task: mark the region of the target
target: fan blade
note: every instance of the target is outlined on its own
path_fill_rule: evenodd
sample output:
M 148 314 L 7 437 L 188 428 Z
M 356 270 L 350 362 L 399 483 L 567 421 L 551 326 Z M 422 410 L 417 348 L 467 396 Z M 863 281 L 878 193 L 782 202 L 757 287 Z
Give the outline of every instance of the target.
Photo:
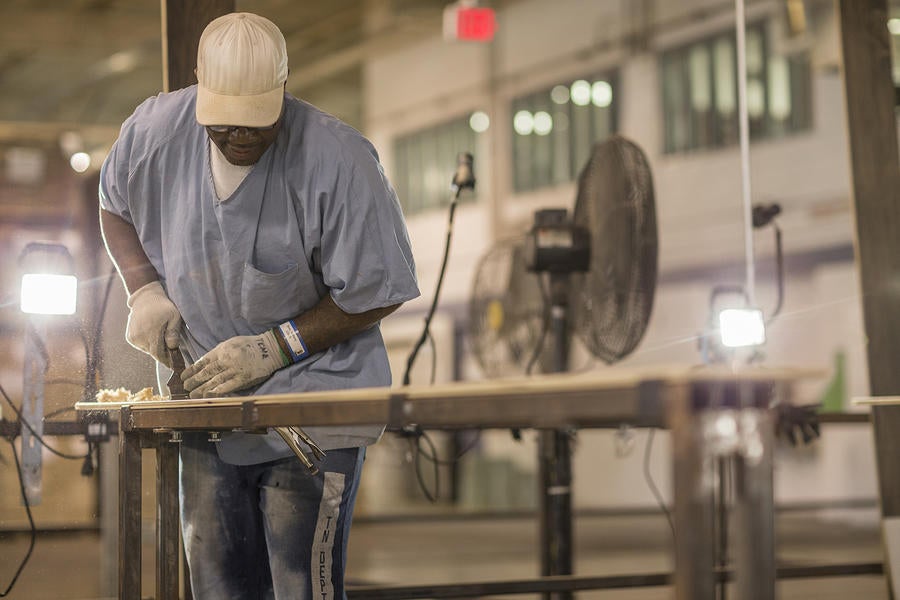
M 469 306 L 469 332 L 473 353 L 480 367 L 488 377 L 503 377 L 522 373 L 539 341 L 543 322 L 543 303 L 537 276 L 526 270 L 523 250 L 524 238 L 518 238 L 498 242 L 482 257 L 476 269 Z
M 591 264 L 588 272 L 573 277 L 572 301 L 574 316 L 571 324 L 590 352 L 605 362 L 612 363 L 631 353 L 643 337 L 651 314 L 657 278 L 658 242 L 655 202 L 651 170 L 643 151 L 634 143 L 621 136 L 615 136 L 595 145 L 589 159 L 579 176 L 574 218 L 575 223 L 589 228 L 591 240 Z

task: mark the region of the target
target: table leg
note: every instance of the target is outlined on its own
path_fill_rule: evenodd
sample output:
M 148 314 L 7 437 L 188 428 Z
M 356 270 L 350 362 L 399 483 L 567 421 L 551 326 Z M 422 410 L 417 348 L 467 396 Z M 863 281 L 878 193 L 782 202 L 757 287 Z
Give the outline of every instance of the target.
M 739 600 L 775 600 L 775 551 L 773 475 L 774 426 L 771 411 L 764 409 L 744 409 L 741 416 L 745 434 L 747 438 L 745 452 L 734 458 L 735 473 L 734 486 L 735 507 L 734 512 L 735 525 L 732 543 L 734 547 L 736 595 Z M 759 447 L 755 446 L 754 430 L 758 435 Z
M 539 435 L 539 470 L 541 483 L 540 514 L 540 539 L 542 576 L 569 575 L 573 574 L 572 496 L 571 449 L 571 437 L 567 432 L 558 430 L 540 430 Z M 570 592 L 556 592 L 541 595 L 544 600 L 570 600 L 574 595 Z
M 119 560 L 119 592 L 118 597 L 122 600 L 139 600 L 141 596 L 141 488 L 142 484 L 141 445 L 141 432 L 129 428 L 130 412 L 129 407 L 124 407 L 120 414 L 118 443 L 119 455 L 119 540 L 118 548 Z
M 157 598 L 161 600 L 178 599 L 178 575 L 180 554 L 179 547 L 178 462 L 178 453 L 179 445 L 170 441 L 167 436 L 156 436 L 157 473 L 157 518 L 156 563 L 157 567 L 156 580 Z
M 888 591 L 892 599 L 900 598 L 900 473 L 900 435 L 900 406 L 872 406 L 872 415 L 882 517 L 882 532 L 885 555 L 885 573 L 888 583 Z
M 715 554 L 713 540 L 714 509 L 713 494 L 714 485 L 713 464 L 707 458 L 711 454 L 704 451 L 704 442 L 701 428 L 693 407 L 691 388 L 687 386 L 678 386 L 670 389 L 667 400 L 667 417 L 672 439 L 673 468 L 675 542 L 675 600 L 713 600 L 715 596 Z

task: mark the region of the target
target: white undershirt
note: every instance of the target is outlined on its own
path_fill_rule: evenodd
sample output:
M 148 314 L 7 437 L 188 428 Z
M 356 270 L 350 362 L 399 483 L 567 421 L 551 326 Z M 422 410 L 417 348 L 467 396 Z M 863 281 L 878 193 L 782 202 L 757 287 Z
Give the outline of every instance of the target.
M 208 140 L 210 148 L 210 161 L 212 176 L 217 197 L 220 202 L 226 201 L 233 193 L 251 170 L 254 165 L 246 166 L 242 166 L 234 165 L 228 162 L 221 150 L 215 144 Z

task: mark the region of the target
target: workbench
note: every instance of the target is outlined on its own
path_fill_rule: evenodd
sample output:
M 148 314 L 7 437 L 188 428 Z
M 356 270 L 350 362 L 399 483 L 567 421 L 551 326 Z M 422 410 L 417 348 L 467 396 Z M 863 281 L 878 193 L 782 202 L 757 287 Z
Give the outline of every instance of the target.
M 425 429 L 533 428 L 543 430 L 613 427 L 628 425 L 670 428 L 672 437 L 675 539 L 675 589 L 678 600 L 713 600 L 717 578 L 711 527 L 714 519 L 708 474 L 710 415 L 752 415 L 755 439 L 761 443 L 750 460 L 740 460 L 741 493 L 734 502 L 738 525 L 735 575 L 739 598 L 774 599 L 775 584 L 774 513 L 772 482 L 772 451 L 775 433 L 769 407 L 778 400 L 788 401 L 795 382 L 821 374 L 810 369 L 669 367 L 644 369 L 615 368 L 578 375 L 564 374 L 517 379 L 406 387 L 120 404 L 76 403 L 80 419 L 89 420 L 99 414 L 119 422 L 119 599 L 139 599 L 141 586 L 141 448 L 155 448 L 157 459 L 157 599 L 178 598 L 178 569 L 180 556 L 178 516 L 178 443 L 182 431 L 265 431 L 268 427 L 293 426 L 387 424 L 390 431 L 415 426 Z

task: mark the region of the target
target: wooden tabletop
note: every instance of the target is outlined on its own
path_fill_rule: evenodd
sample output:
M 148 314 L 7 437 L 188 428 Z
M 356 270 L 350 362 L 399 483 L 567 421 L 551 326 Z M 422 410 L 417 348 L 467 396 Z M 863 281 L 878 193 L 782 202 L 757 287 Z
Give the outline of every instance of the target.
M 661 415 L 662 390 L 692 384 L 786 383 L 824 376 L 823 371 L 809 368 L 753 366 L 739 369 L 702 365 L 640 368 L 610 368 L 579 374 L 568 373 L 482 381 L 459 382 L 430 386 L 385 387 L 344 390 L 185 400 L 118 402 L 79 402 L 74 406 L 79 413 L 128 409 L 128 427 L 143 428 L 235 428 L 254 429 L 282 425 L 347 425 L 381 423 L 398 424 L 412 423 L 433 427 L 529 427 L 598 426 L 631 421 L 658 423 Z

